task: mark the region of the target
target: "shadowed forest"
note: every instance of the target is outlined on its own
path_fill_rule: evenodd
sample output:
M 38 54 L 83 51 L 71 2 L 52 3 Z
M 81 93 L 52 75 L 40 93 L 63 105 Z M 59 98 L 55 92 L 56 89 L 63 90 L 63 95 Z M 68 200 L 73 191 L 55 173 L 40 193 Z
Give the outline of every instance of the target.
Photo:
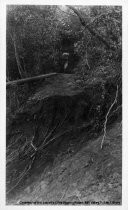
M 36 5 L 8 5 L 6 12 L 6 121 L 6 200 L 7 204 L 21 205 L 30 204 L 79 204 L 86 205 L 91 204 L 112 205 L 117 205 L 121 204 L 122 196 L 122 7 L 118 6 L 86 6 Z

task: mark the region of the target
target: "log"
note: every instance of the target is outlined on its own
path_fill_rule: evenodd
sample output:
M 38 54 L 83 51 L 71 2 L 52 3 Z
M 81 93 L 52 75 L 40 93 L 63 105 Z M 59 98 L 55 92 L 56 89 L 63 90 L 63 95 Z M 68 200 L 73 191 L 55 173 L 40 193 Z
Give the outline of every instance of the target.
M 6 83 L 6 87 L 10 87 L 12 85 L 17 85 L 21 84 L 35 81 L 43 79 L 57 75 L 57 73 L 48 73 L 50 74 L 38 75 L 40 76 L 31 77 L 23 79 L 11 81 Z

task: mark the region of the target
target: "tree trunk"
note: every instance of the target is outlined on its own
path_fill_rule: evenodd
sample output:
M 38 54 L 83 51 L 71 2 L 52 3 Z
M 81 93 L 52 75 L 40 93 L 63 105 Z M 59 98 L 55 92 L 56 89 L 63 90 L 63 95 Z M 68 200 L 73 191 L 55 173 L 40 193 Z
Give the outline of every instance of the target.
M 17 49 L 16 42 L 16 35 L 14 31 L 13 36 L 12 36 L 10 32 L 10 35 L 13 42 L 15 52 L 15 56 L 18 69 L 20 76 L 22 79 L 24 76 L 23 71 L 20 61 Z

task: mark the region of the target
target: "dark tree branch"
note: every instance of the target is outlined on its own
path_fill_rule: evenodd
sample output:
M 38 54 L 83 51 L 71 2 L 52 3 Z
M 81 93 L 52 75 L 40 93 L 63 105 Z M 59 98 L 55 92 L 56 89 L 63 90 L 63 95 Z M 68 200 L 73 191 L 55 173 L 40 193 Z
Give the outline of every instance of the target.
M 94 36 L 105 45 L 108 50 L 116 51 L 116 49 L 107 42 L 98 32 L 91 28 L 92 27 L 88 24 L 86 22 L 82 16 L 79 11 L 72 6 L 68 6 L 68 8 L 70 8 L 78 17 L 82 25 L 83 26 L 88 29 L 88 31 L 92 34 L 90 35 Z

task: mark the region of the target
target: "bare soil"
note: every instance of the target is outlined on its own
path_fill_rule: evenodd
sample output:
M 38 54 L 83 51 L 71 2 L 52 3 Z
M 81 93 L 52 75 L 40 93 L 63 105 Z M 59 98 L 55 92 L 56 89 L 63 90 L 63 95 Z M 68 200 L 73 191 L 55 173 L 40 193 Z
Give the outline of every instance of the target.
M 74 135 L 70 136 L 70 140 L 66 137 L 68 141 L 63 141 L 63 144 L 58 144 L 55 148 L 54 153 L 52 153 L 53 148 L 51 148 L 51 154 L 49 150 L 49 162 L 47 158 L 47 164 L 43 165 L 42 163 L 42 159 L 38 160 L 38 165 L 36 165 L 31 176 L 26 178 L 26 180 L 21 184 L 19 188 L 15 190 L 12 195 L 7 197 L 7 205 L 14 204 L 18 205 L 33 204 L 79 204 L 86 205 L 90 204 L 113 205 L 120 205 L 122 198 L 122 130 L 120 121 L 116 121 L 116 122 L 107 128 L 107 133 L 103 148 L 102 150 L 100 147 L 101 141 L 103 136 L 103 132 L 99 136 L 93 137 L 88 137 L 85 131 L 76 136 Z

